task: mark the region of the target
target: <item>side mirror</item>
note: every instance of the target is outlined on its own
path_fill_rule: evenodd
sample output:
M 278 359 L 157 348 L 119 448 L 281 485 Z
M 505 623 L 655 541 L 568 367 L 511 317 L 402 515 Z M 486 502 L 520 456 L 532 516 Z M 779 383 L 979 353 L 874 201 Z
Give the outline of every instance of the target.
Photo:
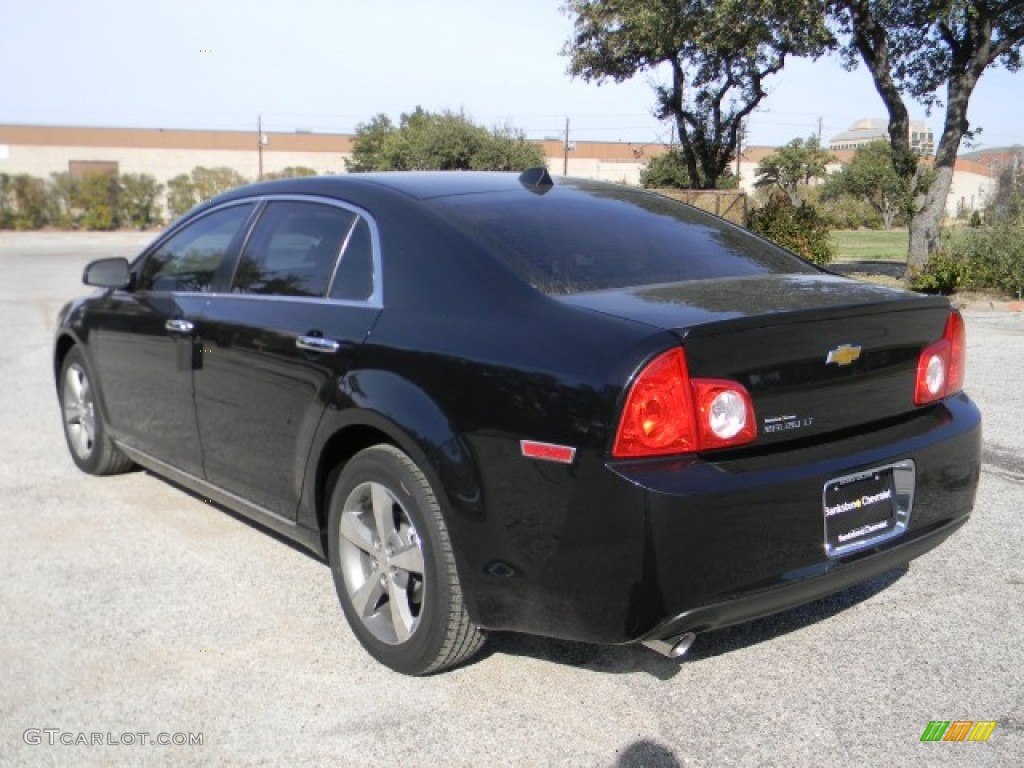
M 87 285 L 105 288 L 119 289 L 128 287 L 131 278 L 129 262 L 123 258 L 107 258 L 94 261 L 87 265 L 83 274 L 83 282 Z

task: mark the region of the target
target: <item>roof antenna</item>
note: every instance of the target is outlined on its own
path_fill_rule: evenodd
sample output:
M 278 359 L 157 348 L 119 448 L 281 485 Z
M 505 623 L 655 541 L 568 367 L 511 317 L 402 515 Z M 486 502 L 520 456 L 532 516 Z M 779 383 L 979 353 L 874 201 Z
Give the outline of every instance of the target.
M 542 195 L 548 192 L 555 185 L 546 167 L 541 166 L 528 169 L 519 175 L 518 181 L 529 191 L 535 194 Z

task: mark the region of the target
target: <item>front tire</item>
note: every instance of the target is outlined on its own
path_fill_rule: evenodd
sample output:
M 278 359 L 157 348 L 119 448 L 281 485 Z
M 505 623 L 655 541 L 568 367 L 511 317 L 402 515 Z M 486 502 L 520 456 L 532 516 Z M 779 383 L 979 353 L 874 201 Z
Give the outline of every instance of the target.
M 359 452 L 341 469 L 331 494 L 328 527 L 329 559 L 340 601 L 351 628 L 362 645 L 377 660 L 396 671 L 413 676 L 437 672 L 467 660 L 482 647 L 486 635 L 471 622 L 466 612 L 447 531 L 436 496 L 423 472 L 406 454 L 391 445 L 378 445 Z
M 107 435 L 100 406 L 97 385 L 91 375 L 81 352 L 77 347 L 73 347 L 63 360 L 58 381 L 58 393 L 61 409 L 64 432 L 69 451 L 76 465 L 84 472 L 95 475 L 111 475 L 125 472 L 132 468 L 133 464 Z

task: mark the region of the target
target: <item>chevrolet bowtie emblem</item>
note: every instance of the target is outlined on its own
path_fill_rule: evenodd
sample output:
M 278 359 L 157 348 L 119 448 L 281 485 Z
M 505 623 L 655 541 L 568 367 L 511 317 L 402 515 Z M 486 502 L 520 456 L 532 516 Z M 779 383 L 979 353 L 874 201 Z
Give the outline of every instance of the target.
M 835 364 L 841 366 L 849 365 L 858 359 L 861 354 L 861 347 L 847 344 L 843 344 L 829 351 L 826 360 L 826 364 Z

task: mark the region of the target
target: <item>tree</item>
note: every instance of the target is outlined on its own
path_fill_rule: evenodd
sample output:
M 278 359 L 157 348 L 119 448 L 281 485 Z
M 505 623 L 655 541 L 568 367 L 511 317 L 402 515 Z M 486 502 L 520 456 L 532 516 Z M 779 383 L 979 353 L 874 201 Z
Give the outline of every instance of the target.
M 888 141 L 882 139 L 858 148 L 852 160 L 837 173 L 832 175 L 826 184 L 824 193 L 827 198 L 834 199 L 845 193 L 865 201 L 881 216 L 884 229 L 890 229 L 897 214 L 910 210 L 910 189 L 906 178 L 896 173 L 893 160 L 893 150 Z
M 352 159 L 346 161 L 349 172 L 404 170 L 519 170 L 546 164 L 541 147 L 527 141 L 522 132 L 508 125 L 491 130 L 473 123 L 464 113 L 448 111 L 433 113 L 417 107 L 413 112 L 402 114 L 397 126 L 385 115 L 377 115 L 367 123 L 358 125 Z
M 764 79 L 782 69 L 788 55 L 819 56 L 832 41 L 817 3 L 799 1 L 727 0 L 713 3 L 691 0 L 570 0 L 565 7 L 574 24 L 574 34 L 563 50 L 570 58 L 570 73 L 589 82 L 626 81 L 637 74 L 667 66 L 671 72 L 671 84 L 656 88 L 657 117 L 675 122 L 688 175 L 695 188 L 714 189 L 736 152 L 743 122 L 765 97 Z
M 148 174 L 122 174 L 119 179 L 119 195 L 120 217 L 123 224 L 139 229 L 151 228 L 161 223 L 157 201 L 164 188 L 154 177 Z
M 471 165 L 475 170 L 522 171 L 531 168 L 546 166 L 546 158 L 542 147 L 528 140 L 522 130 L 510 125 L 505 125 L 491 130 L 489 138 L 471 159 Z
M 893 151 L 893 165 L 899 175 L 910 182 L 914 200 L 910 229 L 908 267 L 919 270 L 940 244 L 940 230 L 961 139 L 971 135 L 967 112 L 970 99 L 983 72 L 990 67 L 1001 65 L 1014 72 L 1021 67 L 1021 50 L 1024 43 L 1024 3 L 1019 0 L 990 1 L 921 0 L 893 3 L 883 0 L 845 0 L 829 4 L 847 38 L 844 50 L 848 64 L 852 69 L 858 58 L 867 66 L 889 115 L 889 134 Z M 924 176 L 910 148 L 909 115 L 905 101 L 909 96 L 931 109 L 944 103 L 944 122 L 930 178 Z
M 688 173 L 686 161 L 681 151 L 677 149 L 671 149 L 666 152 L 651 159 L 640 174 L 640 182 L 642 187 L 657 189 L 689 189 L 693 187 Z
M 756 188 L 767 188 L 776 187 L 787 195 L 791 204 L 797 206 L 806 199 L 806 192 L 813 179 L 820 178 L 826 174 L 826 166 L 835 159 L 830 153 L 822 149 L 816 136 L 812 136 L 806 139 L 794 139 L 760 162 L 756 171 L 758 178 L 755 183 Z

